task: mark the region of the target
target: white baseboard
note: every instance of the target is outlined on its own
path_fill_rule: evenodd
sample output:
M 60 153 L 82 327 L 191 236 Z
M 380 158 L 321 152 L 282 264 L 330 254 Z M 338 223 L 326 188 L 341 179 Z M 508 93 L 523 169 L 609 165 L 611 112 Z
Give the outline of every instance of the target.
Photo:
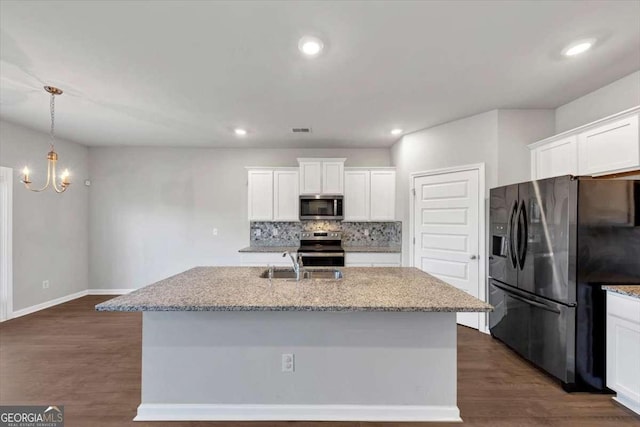
M 6 320 L 20 317 L 64 303 L 89 295 L 121 295 L 129 293 L 136 289 L 89 289 L 61 297 L 12 312 Z
M 619 393 L 614 397 L 612 399 L 622 405 L 626 407 L 637 414 L 640 415 L 640 405 L 638 402 L 631 399 L 626 396 Z
M 149 404 L 142 403 L 138 408 L 134 421 L 350 421 L 425 422 L 437 421 L 442 422 L 461 422 L 458 406 L 379 405 L 307 405 L 229 404 Z
M 88 291 L 88 295 L 122 295 L 127 294 L 137 289 L 89 289 Z
M 88 290 L 84 290 L 79 292 L 68 295 L 38 304 L 22 309 L 14 311 L 10 314 L 10 319 L 20 317 L 26 315 L 48 308 L 82 297 L 88 295 Z

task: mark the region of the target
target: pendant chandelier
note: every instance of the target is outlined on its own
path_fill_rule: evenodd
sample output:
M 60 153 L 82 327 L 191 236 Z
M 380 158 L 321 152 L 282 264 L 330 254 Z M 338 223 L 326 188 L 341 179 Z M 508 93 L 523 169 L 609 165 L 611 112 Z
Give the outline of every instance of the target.
M 30 172 L 26 165 L 23 171 L 23 178 L 21 181 L 25 186 L 28 189 L 35 192 L 40 192 L 45 190 L 51 185 L 54 191 L 58 193 L 61 193 L 65 191 L 71 183 L 69 179 L 70 175 L 68 169 L 64 170 L 60 178 L 60 183 L 57 182 L 56 167 L 58 156 L 54 149 L 55 135 L 54 137 L 55 115 L 55 96 L 63 94 L 63 91 L 55 87 L 49 86 L 44 86 L 45 91 L 51 94 L 50 103 L 50 111 L 51 119 L 50 136 L 51 140 L 50 145 L 50 150 L 47 155 L 47 161 L 48 165 L 47 170 L 47 177 L 46 184 L 41 188 L 37 189 L 31 188 Z

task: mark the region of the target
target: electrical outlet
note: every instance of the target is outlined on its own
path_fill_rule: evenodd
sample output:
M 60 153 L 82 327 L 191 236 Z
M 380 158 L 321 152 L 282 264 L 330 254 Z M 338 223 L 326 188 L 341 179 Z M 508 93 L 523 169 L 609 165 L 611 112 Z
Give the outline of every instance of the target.
M 213 228 L 213 236 L 217 236 L 218 234 L 218 230 L 217 228 Z
M 50 280 L 44 280 L 42 283 L 42 288 L 44 289 L 48 289 L 50 284 L 49 281 Z
M 276 228 L 274 228 L 272 233 L 274 237 L 275 236 L 278 236 L 278 229 Z
M 364 234 L 365 236 L 369 236 L 369 229 L 364 229 Z
M 255 235 L 256 237 L 260 237 L 261 235 L 261 231 L 260 229 L 256 229 L 255 231 Z
M 295 363 L 294 354 L 282 354 L 282 372 L 294 372 Z

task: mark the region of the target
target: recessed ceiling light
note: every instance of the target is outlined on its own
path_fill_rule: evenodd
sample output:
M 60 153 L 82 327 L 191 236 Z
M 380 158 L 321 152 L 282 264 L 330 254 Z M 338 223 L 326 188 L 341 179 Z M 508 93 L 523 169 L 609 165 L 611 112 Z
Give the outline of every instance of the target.
M 299 50 L 305 55 L 310 57 L 314 57 L 318 55 L 322 50 L 324 46 L 323 42 L 319 39 L 315 37 L 309 36 L 305 36 L 300 39 L 298 45 Z
M 244 129 L 240 128 L 236 128 L 235 130 L 234 128 L 234 133 L 239 136 L 243 136 L 247 134 L 247 131 Z
M 595 41 L 596 40 L 590 39 L 588 40 L 583 40 L 579 42 L 572 44 L 564 49 L 563 52 L 564 55 L 569 57 L 578 55 L 583 53 L 591 49 Z
M 403 130 L 398 128 L 391 130 L 390 134 L 391 133 L 393 135 L 398 135 L 402 134 Z

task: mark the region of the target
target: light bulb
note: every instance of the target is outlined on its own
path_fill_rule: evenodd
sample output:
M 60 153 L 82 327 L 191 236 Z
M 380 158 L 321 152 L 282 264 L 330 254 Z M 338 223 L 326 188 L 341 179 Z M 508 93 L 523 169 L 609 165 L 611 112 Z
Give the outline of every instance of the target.
M 305 36 L 299 40 L 298 47 L 301 52 L 307 56 L 311 57 L 316 56 L 323 50 L 324 45 L 322 41 L 318 38 L 309 36 Z

